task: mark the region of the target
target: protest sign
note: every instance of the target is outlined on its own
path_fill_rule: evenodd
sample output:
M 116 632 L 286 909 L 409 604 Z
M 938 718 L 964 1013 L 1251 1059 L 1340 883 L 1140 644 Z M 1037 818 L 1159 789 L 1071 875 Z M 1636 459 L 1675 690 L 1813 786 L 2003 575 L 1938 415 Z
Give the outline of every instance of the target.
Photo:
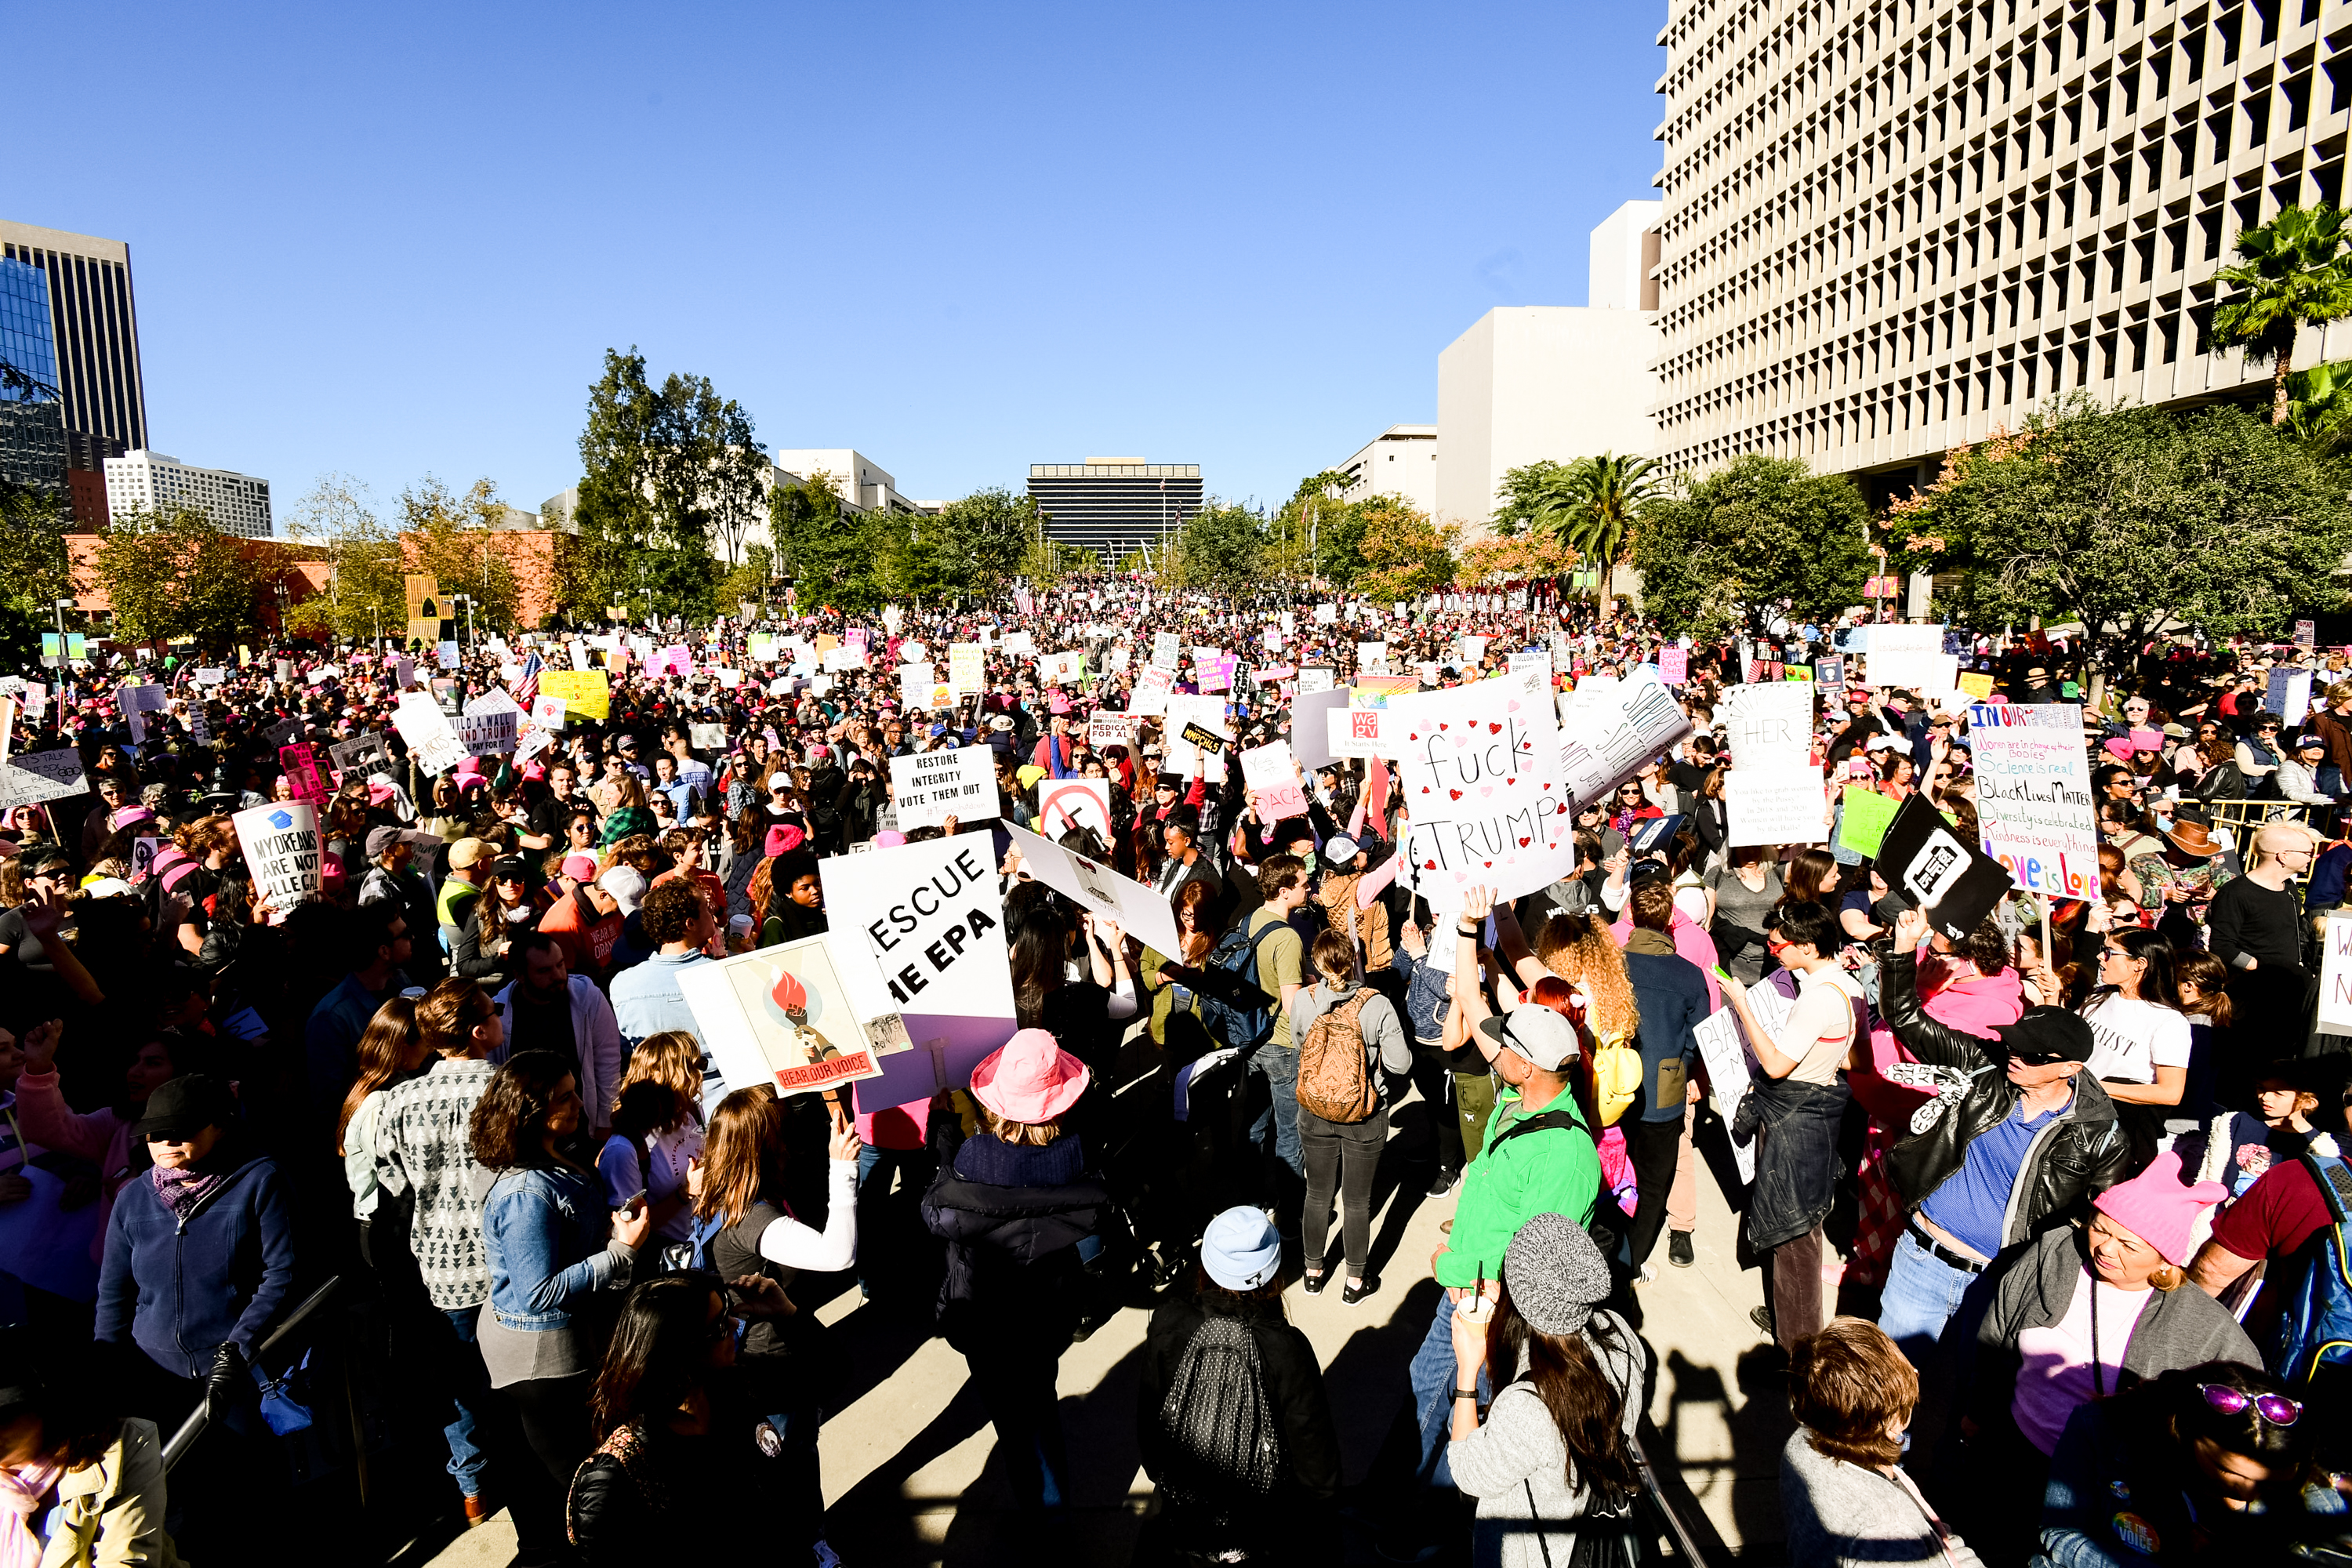
M 1660 650 L 1657 661 L 1658 675 L 1664 683 L 1680 686 L 1686 683 L 1688 677 L 1688 655 L 1686 650 L 1677 647 L 1669 647 Z
M 911 1048 L 878 1055 L 879 1079 L 861 1083 L 856 1093 L 863 1112 L 928 1098 L 939 1089 L 967 1087 L 972 1067 L 1004 1043 L 1015 1027 L 1016 1012 L 991 845 L 976 834 L 871 850 L 854 862 L 837 857 L 820 861 L 833 956 L 855 1010 L 865 1019 L 898 1017 Z
M 1030 876 L 1068 897 L 1091 912 L 1118 922 L 1127 931 L 1163 954 L 1183 951 L 1168 899 L 1102 864 L 1006 822 L 1003 826 Z
M 1389 673 L 1389 646 L 1386 640 L 1358 642 L 1356 646 L 1359 675 L 1385 675 Z
M 1591 708 L 1580 711 L 1579 721 L 1565 726 L 1561 742 L 1560 782 L 1578 804 L 1601 799 L 1690 732 L 1693 727 L 1654 674 L 1624 679 L 1594 698 Z
M 1207 773 L 1222 754 L 1222 746 L 1212 746 L 1212 753 L 1204 765 L 1198 741 L 1185 739 L 1187 730 L 1196 730 L 1213 737 L 1223 737 L 1225 709 L 1224 699 L 1216 696 L 1171 695 L 1167 700 L 1164 768 L 1188 778 L 1197 772 Z
M 2289 731 L 2303 721 L 2309 709 L 2313 673 L 2308 669 L 2273 669 L 2268 676 L 2264 705 L 2267 710 L 2278 714 Z
M 1349 706 L 1375 708 L 1384 707 L 1391 697 L 1412 694 L 1420 689 L 1421 679 L 1417 675 L 1375 675 L 1360 676 L 1349 689 Z
M 161 712 L 168 708 L 170 699 L 168 689 L 160 684 L 145 683 L 129 683 L 118 688 L 116 695 L 118 709 L 124 720 L 133 745 L 146 743 L 145 715 L 151 712 Z
M 982 692 L 985 688 L 985 649 L 979 643 L 950 643 L 949 653 L 949 683 L 958 699 Z
M 2081 731 L 2081 710 L 2072 705 L 2010 705 L 1973 707 L 1969 711 L 1981 847 L 2007 868 L 2018 889 L 2074 900 L 2096 899 L 2100 883 L 2097 824 Z M 2038 709 L 2032 723 L 2011 718 Z
M 1181 658 L 1181 637 L 1176 632 L 1163 631 L 1154 634 L 1151 666 L 1172 672 L 1179 668 Z
M 1869 788 L 1852 788 L 1842 794 L 1839 843 L 1843 847 L 1870 859 L 1877 856 L 1887 827 L 1895 816 L 1898 803 L 1892 797 Z
M 1288 743 L 1278 740 L 1265 745 L 1243 750 L 1239 756 L 1245 785 L 1252 792 L 1256 813 L 1261 822 L 1307 815 L 1307 802 L 1298 776 L 1298 768 Z
M 1109 814 L 1109 781 L 1103 779 L 1067 778 L 1060 780 L 1044 779 L 1038 780 L 1038 820 L 1045 836 L 1058 840 L 1063 833 L 1083 827 L 1095 832 L 1107 851 L 1113 839 Z
M 455 730 L 469 755 L 478 756 L 510 753 L 516 747 L 523 717 L 520 707 L 503 689 L 495 689 L 467 700 Z
M 610 685 L 606 672 L 600 670 L 558 671 L 543 670 L 540 679 L 539 695 L 562 700 L 567 712 L 598 723 L 605 721 L 609 715 Z
M 1810 739 L 1815 689 L 1811 682 L 1745 683 L 1726 689 L 1716 710 L 1725 731 L 1735 772 L 1750 768 L 1790 768 L 1802 765 L 1810 768 Z
M 2317 1021 L 2323 1029 L 2336 1034 L 2352 1034 L 2352 916 L 2329 915 L 2322 939 L 2322 962 Z
M 1873 687 L 1900 687 L 1928 689 L 1951 689 L 1952 675 L 1940 662 L 1943 657 L 1943 628 L 1939 626 L 1886 624 L 1869 626 L 1867 675 Z
M 1695 1027 L 1693 1033 L 1712 1089 L 1717 1107 L 1727 1129 L 1735 1124 L 1738 1106 L 1752 1082 L 1753 1070 L 1736 1015 L 1727 1003 Z M 1742 1184 L 1753 1184 L 1756 1152 L 1753 1138 L 1743 1143 L 1736 1135 L 1731 1140 L 1733 1155 Z
M 1797 844 L 1817 842 L 1823 828 L 1823 787 L 1821 773 L 1807 763 L 1794 766 L 1769 764 L 1736 765 L 1722 778 L 1728 831 L 1727 847 Z
M 1084 669 L 1085 657 L 1082 650 L 1068 650 L 1039 657 L 1036 662 L 1036 674 L 1040 684 L 1074 685 L 1079 681 Z
M 728 735 L 726 726 L 722 723 L 694 722 L 689 724 L 689 746 L 696 751 L 716 754 L 724 752 L 728 747 Z
M 388 773 L 391 765 L 388 749 L 381 732 L 372 732 L 332 744 L 328 748 L 331 765 L 338 775 L 353 774 L 362 778 L 378 772 Z
M 1338 619 L 1338 608 L 1335 604 L 1327 601 L 1319 603 L 1315 606 L 1314 614 L 1316 624 L 1323 626 L 1335 625 Z
M 257 891 L 278 915 L 318 895 L 321 885 L 321 862 L 316 808 L 306 800 L 268 804 L 236 813 L 231 821 L 250 877 Z
M 74 797 L 87 793 L 79 752 L 71 748 L 14 756 L 0 765 L 0 807 L 27 805 Z
M 1403 728 L 1402 717 L 1392 718 L 1386 708 L 1334 707 L 1326 711 L 1326 736 L 1329 751 L 1336 757 L 1397 757 L 1401 752 L 1401 737 Z
M 973 746 L 888 758 L 899 830 L 941 826 L 950 815 L 962 822 L 998 818 L 1001 808 L 994 778 L 992 749 L 985 746 Z
M 1112 747 L 1131 746 L 1139 729 L 1139 715 L 1107 710 L 1097 710 L 1089 716 L 1087 732 L 1088 745 L 1099 753 Z
M 1995 684 L 1994 678 L 1990 673 L 1970 672 L 1958 675 L 1957 689 L 1969 697 L 1980 701 L 1992 694 Z
M 1958 838 L 1953 829 L 1922 795 L 1913 795 L 1900 805 L 1879 847 L 1876 868 L 1890 889 L 1927 914 L 1931 925 L 1955 942 L 1965 938 L 2011 889 L 2011 874 L 2001 864 Z
M 1349 694 L 1345 689 L 1328 688 L 1310 692 L 1303 690 L 1292 700 L 1290 742 L 1297 759 L 1306 768 L 1318 768 L 1332 764 L 1338 755 L 1331 747 L 1328 720 L 1329 714 L 1346 711 Z
M 1129 698 L 1129 711 L 1141 716 L 1160 716 L 1166 713 L 1168 701 L 1172 692 L 1173 676 L 1168 668 L 1155 665 L 1139 672 Z
M 326 801 L 329 792 L 317 766 L 314 748 L 309 743 L 299 742 L 279 748 L 278 754 L 281 771 L 288 780 L 293 799 L 319 805 Z
M 431 696 L 420 691 L 403 692 L 394 712 L 394 724 L 421 771 L 431 776 L 453 770 L 467 753 L 453 731 L 449 720 Z
M 543 690 L 533 700 L 530 712 L 530 722 L 532 729 L 559 732 L 564 729 L 567 711 L 567 702 L 562 697 L 547 695 Z
M 909 710 L 927 710 L 935 706 L 953 706 L 954 699 L 951 687 L 937 680 L 935 669 L 929 663 L 908 663 L 898 666 L 898 675 L 901 707 Z M 932 700 L 935 691 L 944 697 L 945 700 L 936 704 Z
M 1845 681 L 1845 660 L 1843 655 L 1821 655 L 1815 658 L 1813 666 L 1815 685 L 1835 699 Z
M 1570 811 L 1558 731 L 1547 705 L 1527 700 L 1518 683 L 1506 679 L 1390 700 L 1384 715 L 1404 726 L 1399 754 L 1402 795 L 1410 812 L 1409 854 L 1433 908 L 1442 912 L 1460 909 L 1465 889 L 1474 885 L 1490 888 L 1497 899 L 1514 899 L 1554 882 L 1572 867 Z
M 1026 631 L 1006 633 L 999 644 L 1001 651 L 1010 658 L 1034 655 L 1035 650 L 1033 637 Z
M 865 669 L 867 666 L 867 656 L 865 647 L 840 646 L 826 650 L 822 657 L 821 667 L 828 674 Z
M 730 1089 L 772 1082 L 782 1094 L 814 1092 L 879 1075 L 878 1058 L 884 1052 L 908 1048 L 895 1015 L 862 1022 L 829 952 L 829 939 L 822 935 L 679 969 L 677 982 L 696 1023 L 697 1032 Z M 888 1043 L 878 1045 L 871 1022 Z
M 1304 696 L 1333 689 L 1335 686 L 1335 670 L 1327 667 L 1308 667 L 1298 669 L 1297 687 L 1299 695 Z

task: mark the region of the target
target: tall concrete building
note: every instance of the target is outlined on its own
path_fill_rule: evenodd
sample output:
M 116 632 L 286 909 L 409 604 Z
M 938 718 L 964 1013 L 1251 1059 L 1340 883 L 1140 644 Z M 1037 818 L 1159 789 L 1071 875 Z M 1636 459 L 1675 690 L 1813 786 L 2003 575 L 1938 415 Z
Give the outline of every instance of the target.
M 219 531 L 253 539 L 268 539 L 274 534 L 268 480 L 230 471 L 197 468 L 168 456 L 142 448 L 104 461 L 110 510 L 117 514 L 129 510 L 165 510 L 184 506 L 205 512 Z
M 1026 491 L 1047 519 L 1045 531 L 1055 542 L 1101 551 L 1113 561 L 1148 543 L 1154 544 L 1203 508 L 1204 491 L 1198 464 L 1151 464 L 1139 457 L 1087 457 L 1082 464 L 1034 464 L 1030 468 Z
M 1748 450 L 1806 458 L 1818 470 L 1862 473 L 1881 491 L 1911 484 L 1951 446 L 2014 426 L 2053 394 L 2171 405 L 2226 396 L 2268 374 L 2209 342 L 2215 276 L 2237 233 L 2292 204 L 2339 198 L 2352 107 L 2352 74 L 2320 21 L 2320 0 L 2188 5 L 2176 0 L 1977 0 L 1953 7 L 1899 0 L 1669 0 L 1663 124 L 1657 451 L 1671 468 L 1705 470 Z M 2298 362 L 2347 352 L 2352 328 L 2303 333 Z
M 894 476 L 856 449 L 778 449 L 773 455 L 774 465 L 791 483 L 821 471 L 826 473 L 846 509 L 860 512 L 886 510 L 910 513 L 919 510 L 918 504 L 899 494 Z
M 1380 495 L 1400 495 L 1418 510 L 1433 516 L 1437 509 L 1437 467 L 1439 426 L 1433 425 L 1399 425 L 1391 426 L 1336 469 L 1349 479 L 1339 499 L 1351 503 Z
M 147 445 L 147 423 L 128 246 L 120 242 L 0 219 L 0 260 L 17 262 L 43 273 L 50 314 L 50 332 L 77 519 L 87 526 L 104 525 L 102 462 Z

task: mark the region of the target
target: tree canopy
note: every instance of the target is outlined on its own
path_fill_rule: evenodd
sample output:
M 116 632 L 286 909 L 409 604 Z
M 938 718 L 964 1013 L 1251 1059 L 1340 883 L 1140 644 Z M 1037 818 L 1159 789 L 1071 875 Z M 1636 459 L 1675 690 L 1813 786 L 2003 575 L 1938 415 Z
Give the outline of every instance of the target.
M 1843 476 L 1814 476 L 1802 461 L 1749 453 L 1695 483 L 1681 496 L 1654 499 L 1643 508 L 1632 531 L 1631 561 L 1642 574 L 1643 607 L 1670 633 L 1705 637 L 1762 630 L 1780 613 L 1797 619 L 1824 619 L 1858 602 L 1870 563 L 1866 533 L 1868 510 L 1861 493 Z
M 201 648 L 222 651 L 254 635 L 257 604 L 270 584 L 271 574 L 244 540 L 218 531 L 202 510 L 184 507 L 163 511 L 132 510 L 116 513 L 94 560 L 99 584 L 111 604 L 117 633 L 133 642 L 193 637 Z

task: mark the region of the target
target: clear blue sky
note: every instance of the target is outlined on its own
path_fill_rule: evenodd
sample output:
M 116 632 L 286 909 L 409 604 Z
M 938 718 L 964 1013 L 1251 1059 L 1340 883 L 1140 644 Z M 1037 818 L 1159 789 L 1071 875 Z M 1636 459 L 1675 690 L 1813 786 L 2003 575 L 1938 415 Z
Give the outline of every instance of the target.
M 1434 420 L 1437 353 L 1493 305 L 1584 303 L 1588 230 L 1623 200 L 1652 196 L 1663 5 L 1577 2 L 1458 5 L 340 5 L 11 6 L 0 35 L 23 68 L 8 73 L 16 137 L 0 216 L 130 242 L 153 446 L 186 460 L 268 477 L 280 520 L 322 471 L 347 470 L 373 485 L 380 506 L 428 470 L 460 487 L 485 474 L 526 509 L 573 481 L 584 397 L 607 346 L 641 348 L 653 373 L 699 372 L 751 410 L 766 447 L 857 447 L 921 498 L 1023 485 L 1028 464 L 1115 453 L 1200 463 L 1212 492 L 1272 502 L 1391 423 Z

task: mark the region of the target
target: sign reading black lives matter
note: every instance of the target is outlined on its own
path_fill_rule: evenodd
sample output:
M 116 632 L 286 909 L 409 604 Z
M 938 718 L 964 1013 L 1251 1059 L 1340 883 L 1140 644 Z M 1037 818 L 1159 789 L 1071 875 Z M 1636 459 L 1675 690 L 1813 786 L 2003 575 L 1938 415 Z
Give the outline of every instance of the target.
M 1886 829 L 1874 864 L 1890 890 L 1926 913 L 1932 926 L 1955 942 L 1965 938 L 2011 889 L 2011 875 L 2000 863 L 1965 841 L 1923 796 L 1914 795 L 1904 802 Z
M 995 784 L 992 748 L 977 746 L 890 758 L 889 763 L 899 831 L 942 825 L 950 815 L 963 822 L 995 819 L 1002 814 Z

